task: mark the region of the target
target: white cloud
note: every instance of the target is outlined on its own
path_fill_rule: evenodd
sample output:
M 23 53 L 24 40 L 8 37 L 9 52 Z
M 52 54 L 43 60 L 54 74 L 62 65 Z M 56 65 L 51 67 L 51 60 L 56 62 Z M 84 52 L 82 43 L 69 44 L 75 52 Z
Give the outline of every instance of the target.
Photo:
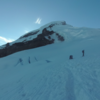
M 6 43 L 14 41 L 13 39 L 8 39 L 4 37 L 1 37 L 0 35 L 0 41 L 5 43 L 6 41 Z
M 35 23 L 37 24 L 41 24 L 41 19 L 39 18 L 38 17 Z

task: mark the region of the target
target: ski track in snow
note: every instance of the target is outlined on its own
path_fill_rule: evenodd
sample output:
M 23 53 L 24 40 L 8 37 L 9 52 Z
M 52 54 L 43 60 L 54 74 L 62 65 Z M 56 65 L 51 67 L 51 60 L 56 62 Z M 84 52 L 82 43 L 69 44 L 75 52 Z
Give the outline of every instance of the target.
M 38 72 L 40 72 L 39 76 L 38 73 L 31 77 L 26 80 L 25 81 L 26 76 L 25 76 L 16 83 L 6 84 L 5 87 L 7 91 L 3 91 L 0 86 L 0 90 L 2 90 L 0 97 L 0 100 L 21 100 L 81 100 L 75 95 L 86 95 L 88 96 L 80 99 L 83 100 L 87 100 L 87 98 L 89 98 L 88 100 L 99 100 L 100 98 L 100 81 L 98 81 L 97 77 L 99 73 L 100 72 L 95 71 L 99 69 L 98 63 L 97 63 L 100 58 L 96 58 L 98 59 L 84 59 L 84 63 L 82 60 L 78 59 L 76 61 L 72 60 L 67 61 L 64 63 L 59 65 L 57 69 L 53 67 L 46 68 L 44 67 L 45 71 L 46 69 L 45 73 L 42 73 L 43 68 Z M 91 66 L 91 70 L 89 72 L 89 70 Z M 33 87 L 31 87 L 32 85 L 30 84 L 33 84 Z M 91 64 L 88 62 L 92 62 Z M 77 87 L 81 87 L 80 89 Z M 1 99 L 4 98 L 5 96 L 5 99 Z M 27 84 L 24 84 L 25 83 Z M 81 93 L 82 91 L 82 94 Z
M 69 70 L 70 73 L 70 69 L 72 71 L 74 78 L 73 80 L 77 80 L 76 81 L 81 87 L 82 90 L 83 88 L 84 93 L 89 96 L 89 99 L 87 100 L 95 100 L 99 100 L 100 98 L 100 81 L 98 81 L 98 77 L 96 76 L 100 76 L 100 75 L 96 75 L 100 72 L 100 64 L 98 63 L 100 58 L 100 57 L 96 59 L 89 59 L 91 58 L 87 59 L 86 60 L 85 58 L 83 63 L 79 58 L 78 61 L 79 62 L 74 62 L 73 64 L 73 62 L 65 64 L 65 66 L 69 66 L 67 70 Z M 81 97 L 81 100 L 86 100 L 88 99 L 87 98 L 83 99 Z M 97 70 L 99 71 L 97 74 Z M 72 100 L 76 100 L 75 98 Z M 73 90 L 78 90 L 76 89 L 75 89 Z M 93 63 L 88 63 L 91 62 Z M 69 100 L 71 100 L 70 98 Z

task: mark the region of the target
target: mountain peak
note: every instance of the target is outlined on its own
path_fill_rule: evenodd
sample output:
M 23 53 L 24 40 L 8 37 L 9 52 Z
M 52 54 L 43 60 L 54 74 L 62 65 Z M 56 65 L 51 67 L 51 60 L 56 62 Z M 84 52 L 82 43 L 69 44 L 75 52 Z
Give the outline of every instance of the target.
M 61 22 L 59 21 L 55 21 L 57 22 L 52 22 L 45 25 L 36 30 L 30 32 L 22 36 L 18 39 L 15 41 L 11 43 L 8 43 L 0 49 L 0 57 L 3 57 L 16 52 L 28 49 L 30 49 L 38 47 L 43 46 L 57 42 L 64 41 L 64 37 L 60 34 L 52 29 L 54 26 L 62 25 L 66 25 L 66 22 L 65 21 Z
M 66 41 L 70 42 L 68 41 L 73 41 L 79 39 L 90 38 L 96 36 L 100 36 L 100 31 L 99 29 L 87 28 L 80 28 L 76 27 L 78 28 L 72 26 L 68 24 L 67 25 L 65 21 L 53 21 L 55 22 L 51 22 L 43 26 L 36 30 L 34 30 L 22 36 L 18 39 L 15 41 L 11 43 L 7 43 L 7 44 L 0 47 L 0 57 L 3 57 L 19 51 L 35 48 L 43 46 L 50 44 L 61 42 L 66 40 Z

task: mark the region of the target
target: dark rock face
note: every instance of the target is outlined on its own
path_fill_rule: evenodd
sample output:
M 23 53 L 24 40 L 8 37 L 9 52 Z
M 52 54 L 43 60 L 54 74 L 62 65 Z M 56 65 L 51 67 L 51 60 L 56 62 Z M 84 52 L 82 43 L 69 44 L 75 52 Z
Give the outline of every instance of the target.
M 16 43 L 10 46 L 9 43 L 7 43 L 5 48 L 1 49 L 0 50 L 0 57 L 4 57 L 8 55 L 12 54 L 16 52 L 29 49 L 38 47 L 48 45 L 46 44 L 50 44 L 54 43 L 54 39 L 51 39 L 50 35 L 54 34 L 56 32 L 52 31 L 49 31 L 45 28 L 44 28 L 41 34 L 38 35 L 37 38 L 32 39 L 34 40 L 29 41 Z M 34 33 L 31 32 L 27 34 L 22 37 L 19 38 L 27 37 L 31 35 L 33 35 L 37 33 L 39 31 L 37 31 Z M 64 38 L 57 33 L 56 34 L 58 38 L 58 40 L 63 41 L 64 41 Z M 45 36 L 48 36 L 49 39 L 46 39 Z M 54 25 L 49 26 L 51 27 Z
M 56 34 L 58 38 L 58 40 L 63 41 L 64 41 L 64 38 L 60 35 L 57 33 Z

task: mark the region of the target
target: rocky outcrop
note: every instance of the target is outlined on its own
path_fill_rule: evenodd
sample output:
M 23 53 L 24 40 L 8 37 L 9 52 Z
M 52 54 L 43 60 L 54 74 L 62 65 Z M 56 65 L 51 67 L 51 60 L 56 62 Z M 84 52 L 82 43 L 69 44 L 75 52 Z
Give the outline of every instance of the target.
M 48 31 L 47 28 L 45 28 L 43 29 L 41 34 L 37 35 L 37 37 L 32 40 L 28 41 L 20 42 L 15 43 L 17 42 L 13 43 L 15 44 L 9 45 L 9 43 L 7 43 L 5 47 L 1 49 L 0 50 L 0 57 L 4 57 L 8 55 L 12 54 L 19 51 L 30 49 L 43 46 L 54 43 L 55 40 L 51 38 L 52 33 L 53 34 L 57 34 L 55 35 L 57 36 L 59 41 L 64 41 L 64 38 L 60 35 L 59 34 L 54 32 L 55 31 L 50 30 L 52 31 Z M 34 32 L 31 32 L 19 38 L 20 39 L 33 35 L 38 33 L 40 31 L 38 30 Z M 53 24 L 48 27 L 52 28 L 53 26 Z M 48 38 L 49 39 L 46 38 L 47 36 Z

